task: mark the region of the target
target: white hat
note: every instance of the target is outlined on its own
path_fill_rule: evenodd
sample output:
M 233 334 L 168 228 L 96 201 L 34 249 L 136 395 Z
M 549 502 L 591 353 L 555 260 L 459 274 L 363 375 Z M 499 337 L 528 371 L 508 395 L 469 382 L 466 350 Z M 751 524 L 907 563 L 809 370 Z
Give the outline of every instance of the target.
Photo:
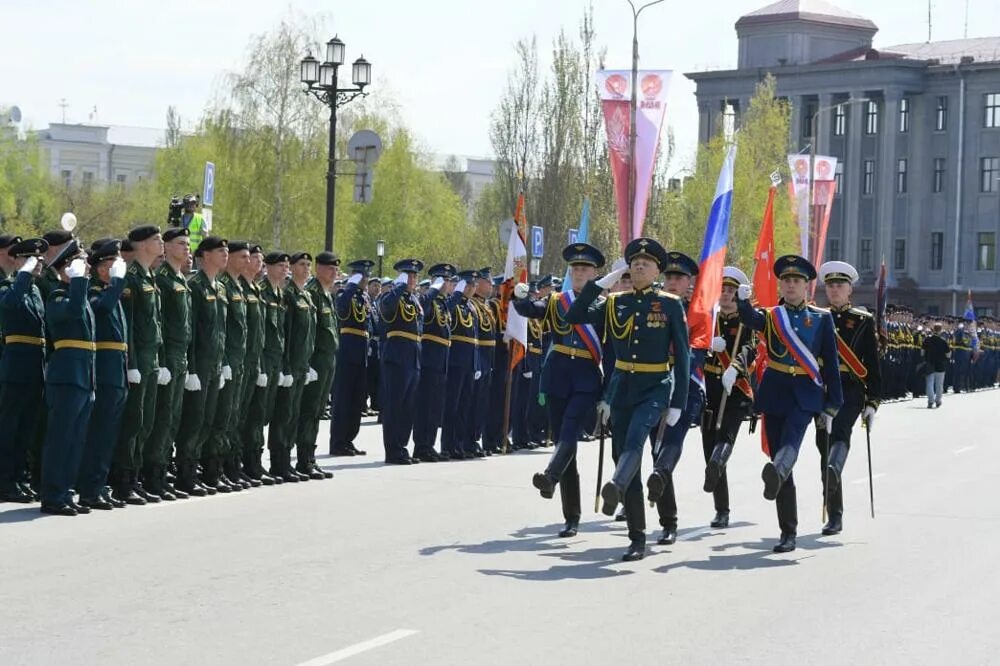
M 821 265 L 818 272 L 819 279 L 825 282 L 834 280 L 847 281 L 853 285 L 858 281 L 859 277 L 857 270 L 852 266 L 846 262 L 840 261 L 830 261 Z
M 727 280 L 737 282 L 736 286 L 743 285 L 748 285 L 750 281 L 744 272 L 737 268 L 732 266 L 726 266 L 723 270 L 723 284 L 725 284 Z

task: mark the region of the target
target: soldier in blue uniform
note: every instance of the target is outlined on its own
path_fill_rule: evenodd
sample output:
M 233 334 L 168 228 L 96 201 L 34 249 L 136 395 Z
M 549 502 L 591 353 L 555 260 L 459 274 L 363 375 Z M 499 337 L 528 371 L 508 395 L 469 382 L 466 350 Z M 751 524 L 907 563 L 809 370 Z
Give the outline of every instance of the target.
M 478 347 L 478 319 L 471 301 L 479 274 L 476 270 L 467 270 L 458 273 L 459 280 L 449 300 L 449 305 L 453 315 L 451 332 L 447 375 L 446 414 L 442 432 L 442 452 L 447 454 L 451 460 L 460 460 L 474 457 L 471 439 L 471 423 L 474 409 L 473 394 L 474 383 L 481 375 Z
M 543 362 L 540 399 L 546 404 L 557 445 L 544 472 L 534 474 L 532 482 L 543 498 L 551 499 L 558 484 L 560 491 L 565 525 L 559 537 L 576 536 L 582 511 L 581 505 L 579 475 L 576 460 L 578 440 L 585 419 L 593 412 L 602 388 L 602 340 L 604 336 L 603 322 L 571 324 L 567 317 L 573 303 L 605 263 L 604 255 L 596 248 L 586 243 L 574 243 L 564 248 L 562 255 L 570 267 L 572 288 L 543 300 L 527 300 L 528 286 L 522 283 L 515 287 L 514 306 L 518 313 L 535 320 L 544 320 L 553 332 L 553 343 Z M 605 299 L 598 295 L 594 307 L 600 307 Z
M 14 259 L 15 275 L 7 277 L 0 285 L 0 314 L 2 318 L 4 341 L 3 353 L 0 357 L 0 421 L 5 425 L 0 430 L 0 502 L 31 503 L 35 499 L 25 480 L 27 446 L 34 436 L 40 413 L 44 382 L 43 373 L 46 353 L 45 306 L 34 280 L 43 267 L 41 259 L 48 247 L 47 242 L 39 238 L 32 238 L 13 244 L 6 252 Z
M 45 377 L 48 419 L 42 455 L 41 512 L 54 515 L 71 516 L 90 513 L 91 508 L 76 504 L 73 499 L 73 489 L 76 484 L 87 431 L 95 399 L 95 320 L 88 299 L 88 268 L 85 256 L 76 240 L 71 240 L 49 265 L 59 276 L 62 285 L 52 290 L 46 304 L 46 324 L 54 351 L 47 361 Z
M 120 240 L 107 240 L 94 248 L 89 258 L 92 273 L 89 294 L 89 299 L 95 322 L 95 377 L 96 381 L 95 398 L 76 486 L 80 497 L 79 504 L 90 509 L 108 510 L 126 506 L 124 502 L 112 498 L 105 488 L 118 431 L 128 392 L 126 377 L 127 353 L 127 332 L 124 312 L 121 302 L 127 265 L 120 255 Z
M 691 427 L 700 422 L 705 400 L 704 367 L 705 350 L 696 349 L 681 349 L 673 348 L 670 354 L 675 357 L 684 354 L 690 355 L 687 400 L 679 421 L 663 428 L 662 442 L 653 442 L 654 469 L 647 481 L 648 497 L 650 503 L 655 501 L 663 533 L 657 542 L 661 545 L 671 545 L 676 542 L 678 521 L 676 499 L 673 481 L 673 473 L 682 453 L 684 440 Z M 686 254 L 671 251 L 667 255 L 667 262 L 663 267 L 665 291 L 681 300 L 686 313 L 690 304 L 689 295 L 699 270 L 696 262 Z M 657 427 L 653 432 L 657 438 L 661 429 Z
M 384 294 L 379 302 L 381 316 L 384 326 L 384 338 L 382 376 L 381 411 L 386 464 L 407 465 L 421 462 L 410 456 L 407 448 L 413 426 L 414 413 L 421 371 L 421 340 L 424 322 L 424 310 L 429 304 L 415 294 L 418 274 L 423 271 L 424 263 L 415 259 L 403 259 L 393 266 L 399 274 L 388 293 Z
M 383 285 L 390 285 L 392 281 L 381 277 L 376 277 L 369 280 L 366 287 L 368 314 L 368 328 L 370 335 L 368 341 L 368 358 L 366 368 L 366 385 L 367 397 L 366 406 L 363 406 L 362 415 L 372 416 L 379 415 L 381 408 L 380 395 L 381 387 L 381 351 L 384 343 L 383 332 L 383 325 L 378 306 L 379 300 L 384 292 Z M 377 421 L 381 424 L 381 415 Z
M 451 280 L 457 273 L 456 266 L 442 262 L 427 269 L 432 281 L 428 286 L 424 302 L 420 379 L 413 430 L 414 457 L 423 462 L 435 462 L 449 459 L 447 452 L 439 453 L 434 449 L 438 431 L 444 422 L 445 399 L 447 394 L 447 378 L 451 340 L 451 327 L 456 301 L 451 298 L 456 283 Z
M 529 319 L 527 345 L 523 357 L 514 370 L 510 416 L 511 420 L 512 450 L 536 449 L 543 436 L 541 425 L 536 426 L 534 412 L 542 407 L 537 402 L 539 382 L 541 378 L 542 356 L 542 340 L 545 320 Z M 532 281 L 528 286 L 528 300 L 534 300 L 538 297 L 537 283 Z M 544 424 L 544 417 L 538 420 L 539 424 Z
M 653 282 L 667 264 L 667 252 L 653 239 L 641 237 L 629 242 L 624 253 L 627 266 L 620 265 L 600 280 L 588 282 L 568 313 L 568 321 L 576 323 L 603 323 L 616 355 L 615 370 L 598 407 L 599 421 L 610 417 L 613 455 L 617 465 L 612 478 L 601 490 L 603 514 L 612 517 L 618 504 L 624 499 L 630 542 L 623 561 L 641 560 L 645 553 L 645 518 L 640 477 L 643 443 L 660 419 L 665 418 L 668 427 L 678 423 L 687 404 L 689 377 L 688 331 L 682 302 L 678 297 L 653 288 Z M 610 294 L 604 303 L 597 300 L 602 290 L 611 288 L 627 269 L 632 277 L 633 291 Z M 670 360 L 671 350 L 678 350 L 673 365 Z
M 482 439 L 484 451 L 487 455 L 502 454 L 510 428 L 508 423 L 506 433 L 504 429 L 504 411 L 503 407 L 506 403 L 506 395 L 509 367 L 509 345 L 504 339 L 506 328 L 506 314 L 502 309 L 502 304 L 499 294 L 499 287 L 504 283 L 504 276 L 500 275 L 492 278 L 492 295 L 485 300 L 495 323 L 495 345 L 493 357 L 493 372 L 490 380 L 488 404 Z
M 352 262 L 347 265 L 349 276 L 343 290 L 336 296 L 335 303 L 340 329 L 340 344 L 337 351 L 336 372 L 334 382 L 330 445 L 330 453 L 335 456 L 353 456 L 363 453 L 354 446 L 354 440 L 358 435 L 367 392 L 367 366 L 369 362 L 369 340 L 371 336 L 370 305 L 365 289 L 373 262 L 366 259 Z
M 762 470 L 765 498 L 776 502 L 781 537 L 773 552 L 791 552 L 796 548 L 797 516 L 796 489 L 792 472 L 807 427 L 813 419 L 822 416 L 824 428 L 830 433 L 833 420 L 843 403 L 834 320 L 828 311 L 809 304 L 806 299 L 807 284 L 816 278 L 816 270 L 808 260 L 796 255 L 786 255 L 776 259 L 773 270 L 780 281 L 781 304 L 772 308 L 757 309 L 749 301 L 751 288 L 745 284 L 738 289 L 740 318 L 745 325 L 764 335 L 768 351 L 767 366 L 756 394 L 755 406 L 763 415 L 771 459 Z

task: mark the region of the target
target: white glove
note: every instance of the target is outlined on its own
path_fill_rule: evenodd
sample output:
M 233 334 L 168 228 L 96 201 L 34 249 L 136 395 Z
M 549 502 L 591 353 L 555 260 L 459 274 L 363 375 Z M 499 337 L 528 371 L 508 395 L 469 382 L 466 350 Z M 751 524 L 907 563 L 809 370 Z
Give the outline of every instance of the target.
M 70 262 L 70 263 L 66 268 L 66 276 L 72 279 L 84 277 L 86 273 L 86 263 L 83 259 L 77 258 Z
M 474 372 L 474 381 L 478 381 L 481 377 L 482 376 L 482 372 L 478 370 Z
M 714 352 L 722 352 L 726 351 L 726 339 L 720 336 L 715 336 L 717 337 L 713 337 L 711 344 L 711 350 Z
M 612 271 L 602 278 L 596 281 L 596 284 L 603 289 L 609 289 L 617 283 L 624 272 L 625 272 L 626 268 L 619 268 Z
M 519 283 L 515 285 L 513 292 L 514 297 L 518 299 L 522 299 L 526 298 L 529 292 L 529 288 L 527 284 L 523 283 Z
M 624 272 L 629 268 L 629 264 L 625 260 L 624 258 L 618 258 L 612 265 L 612 270 L 621 270 Z
M 610 416 L 611 407 L 609 403 L 603 400 L 600 400 L 597 405 L 597 409 L 598 425 L 600 426 L 606 423 Z
M 739 300 L 749 300 L 752 295 L 752 286 L 743 284 L 738 287 L 737 291 L 737 295 Z
M 443 278 L 439 277 L 433 281 L 431 285 L 431 289 L 439 290 L 443 287 L 444 283 Z
M 666 420 L 667 425 L 671 427 L 677 424 L 679 421 L 682 413 L 680 409 L 676 408 L 669 408 L 667 413 Z
M 348 279 L 348 283 L 353 284 L 359 284 L 363 277 L 362 273 L 355 273 Z
M 35 269 L 37 267 L 38 261 L 37 257 L 28 257 L 20 269 L 18 269 L 18 272 L 32 273 Z
M 529 379 L 531 379 L 533 376 L 533 372 L 530 371 L 528 372 L 523 373 L 523 377 Z
M 172 378 L 172 375 L 169 369 L 164 367 L 157 368 L 157 384 L 162 386 L 169 384 Z
M 109 274 L 111 278 L 123 278 L 127 271 L 127 263 L 120 257 L 114 261 L 109 269 Z
M 262 388 L 266 387 L 268 383 L 268 376 L 264 373 L 260 373 L 257 378 L 256 382 L 256 386 Z
M 832 434 L 833 417 L 828 414 L 824 413 L 822 416 L 824 425 L 826 432 Z
M 738 370 L 731 366 L 722 374 L 721 382 L 726 394 L 730 394 L 738 377 Z
M 200 380 L 197 374 L 187 373 L 185 381 L 184 388 L 187 391 L 200 391 L 202 387 L 201 386 Z
M 400 272 L 397 277 L 394 281 L 394 284 L 406 284 L 408 281 L 408 275 L 404 272 Z
M 872 429 L 876 413 L 876 409 L 871 406 L 867 406 L 864 411 L 862 418 L 867 428 L 870 433 Z
M 141 373 L 136 369 L 131 369 L 127 371 L 127 379 L 128 383 L 133 384 L 137 384 L 141 383 Z
M 317 371 L 310 366 L 307 373 L 307 382 L 312 383 L 310 382 L 318 381 L 319 376 Z
M 226 383 L 226 381 L 225 377 L 220 374 L 219 383 L 219 390 L 223 389 Z
M 457 283 L 456 288 L 456 292 L 463 293 L 466 288 L 467 284 L 465 280 L 461 280 Z
M 292 385 L 291 380 L 291 376 L 283 373 L 279 373 L 278 382 L 278 388 L 287 388 Z
M 229 381 L 233 379 L 231 366 L 227 365 L 223 365 L 221 374 L 224 380 Z

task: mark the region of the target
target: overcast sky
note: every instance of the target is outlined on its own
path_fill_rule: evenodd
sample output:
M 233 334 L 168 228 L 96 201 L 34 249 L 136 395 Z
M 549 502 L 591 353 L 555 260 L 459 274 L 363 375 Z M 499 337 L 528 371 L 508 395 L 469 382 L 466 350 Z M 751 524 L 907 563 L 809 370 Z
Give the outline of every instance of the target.
M 363 54 L 373 65 L 374 86 L 390 91 L 405 120 L 428 152 L 477 156 L 489 154 L 488 123 L 514 61 L 513 44 L 520 37 L 536 34 L 545 67 L 550 43 L 563 27 L 574 36 L 587 0 L 237 0 L 157 0 L 0 0 L 0 106 L 20 105 L 26 126 L 41 127 L 61 120 L 60 98 L 67 99 L 67 122 L 86 122 L 95 105 L 99 123 L 163 128 L 166 107 L 173 103 L 188 122 L 198 118 L 225 72 L 238 70 L 251 36 L 268 30 L 291 12 L 325 19 L 329 34 L 315 35 L 323 42 L 336 32 L 346 44 L 348 63 Z M 697 136 L 697 112 L 691 84 L 682 72 L 734 67 L 738 50 L 734 24 L 741 15 L 768 4 L 767 0 L 719 0 L 709 3 L 669 0 L 645 11 L 640 20 L 641 67 L 675 70 L 666 119 L 676 132 L 681 161 L 687 161 Z M 924 41 L 927 36 L 927 4 L 921 0 L 836 0 L 839 6 L 872 19 L 880 28 L 875 46 Z M 626 0 L 593 0 L 597 41 L 608 48 L 608 68 L 630 67 L 632 16 Z M 934 40 L 962 38 L 965 15 L 965 0 L 933 0 Z M 1000 1 L 970 0 L 969 37 L 1000 35 Z

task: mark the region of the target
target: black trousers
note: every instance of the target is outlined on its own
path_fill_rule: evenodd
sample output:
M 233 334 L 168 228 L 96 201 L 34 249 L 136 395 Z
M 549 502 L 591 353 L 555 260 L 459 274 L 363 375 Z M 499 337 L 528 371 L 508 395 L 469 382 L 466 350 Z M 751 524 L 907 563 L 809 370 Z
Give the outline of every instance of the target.
M 7 493 L 14 492 L 17 483 L 24 479 L 28 444 L 33 440 L 38 422 L 43 392 L 42 384 L 24 383 L 0 383 L 0 422 L 5 425 L 0 430 L 0 492 Z
M 407 449 L 412 430 L 417 391 L 420 378 L 420 368 L 393 363 L 386 363 L 381 370 L 384 378 L 382 401 L 382 413 L 383 439 L 386 461 L 409 457 Z
M 721 425 L 717 430 L 718 412 L 721 401 L 721 389 L 717 396 L 710 385 L 707 404 L 704 413 L 701 426 L 704 458 L 707 465 L 716 446 L 720 444 L 727 444 L 734 446 L 743 420 L 750 413 L 751 401 L 736 390 L 727 398 Z M 730 512 L 730 498 L 728 484 L 727 470 L 724 468 L 713 492 L 714 507 L 716 512 L 725 513 Z
M 337 365 L 334 382 L 333 417 L 331 423 L 331 448 L 346 447 L 353 444 L 360 430 L 361 416 L 367 394 L 367 370 L 365 366 L 353 363 L 344 363 Z
M 414 415 L 413 426 L 414 455 L 424 455 L 434 451 L 439 428 L 443 425 L 445 406 L 445 397 L 447 388 L 446 373 L 421 369 L 419 384 L 416 399 L 416 407 Z

